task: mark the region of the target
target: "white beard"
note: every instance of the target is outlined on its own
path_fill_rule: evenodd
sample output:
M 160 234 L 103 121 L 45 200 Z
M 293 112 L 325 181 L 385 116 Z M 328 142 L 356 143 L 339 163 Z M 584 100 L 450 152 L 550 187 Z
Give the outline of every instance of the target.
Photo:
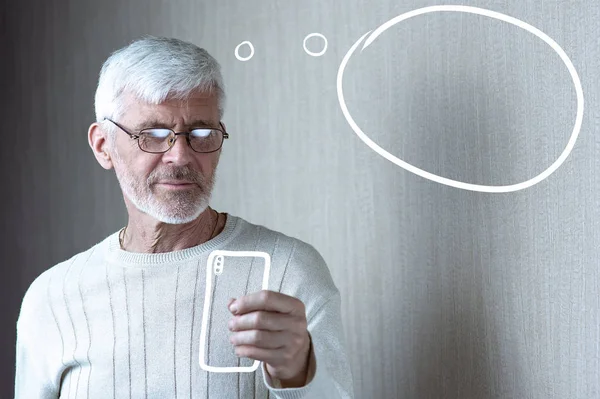
M 124 194 L 138 210 L 161 222 L 169 224 L 181 224 L 188 223 L 196 219 L 208 207 L 211 197 L 214 184 L 214 173 L 208 181 L 199 173 L 194 171 L 187 167 L 182 167 L 175 170 L 158 173 L 155 169 L 145 180 L 135 176 L 123 161 L 115 147 L 114 157 L 120 167 L 114 169 L 118 180 Z M 152 191 L 152 183 L 157 181 L 159 176 L 163 178 L 194 180 L 200 186 L 189 190 L 176 191 L 156 190 Z

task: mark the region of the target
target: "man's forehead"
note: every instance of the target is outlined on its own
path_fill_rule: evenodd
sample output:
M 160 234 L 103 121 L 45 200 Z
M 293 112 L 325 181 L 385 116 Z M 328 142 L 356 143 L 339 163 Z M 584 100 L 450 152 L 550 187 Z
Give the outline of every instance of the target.
M 216 98 L 212 94 L 198 93 L 184 99 L 172 98 L 168 98 L 164 101 L 158 104 L 150 104 L 140 100 L 131 95 L 127 96 L 123 104 L 125 110 L 126 118 L 139 123 L 138 128 L 147 127 L 147 122 L 151 121 L 164 126 L 170 125 L 174 125 L 183 118 L 189 125 L 206 125 L 218 123 L 218 110 Z
M 209 106 L 217 104 L 217 99 L 215 94 L 202 91 L 198 91 L 184 98 L 180 98 L 176 96 L 169 96 L 162 102 L 158 104 L 151 104 L 141 100 L 133 95 L 128 93 L 124 95 L 125 103 L 128 107 L 147 108 L 167 108 L 171 107 L 176 108 L 188 108 L 198 106 Z

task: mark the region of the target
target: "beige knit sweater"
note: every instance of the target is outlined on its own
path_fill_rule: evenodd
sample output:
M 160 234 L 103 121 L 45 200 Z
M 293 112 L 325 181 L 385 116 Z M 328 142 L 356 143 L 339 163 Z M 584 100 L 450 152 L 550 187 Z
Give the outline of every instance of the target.
M 52 267 L 35 279 L 24 296 L 17 325 L 15 399 L 83 398 L 88 399 L 157 398 L 283 398 L 353 398 L 353 381 L 347 357 L 340 313 L 340 294 L 321 255 L 309 244 L 229 214 L 223 231 L 209 242 L 180 251 L 154 254 L 126 252 L 119 248 L 117 232 L 86 251 Z M 271 260 L 267 289 L 296 297 L 305 304 L 313 348 L 309 381 L 304 387 L 282 389 L 266 372 L 264 364 L 250 372 L 206 372 L 200 365 L 200 342 L 204 309 L 208 257 L 214 250 L 267 252 Z M 228 338 L 227 322 L 231 316 L 227 308 L 228 299 L 262 290 L 265 259 L 250 257 L 225 257 L 223 268 L 218 274 L 212 274 L 209 296 L 211 304 L 205 328 L 204 361 L 212 367 L 251 367 L 255 360 L 237 357 Z

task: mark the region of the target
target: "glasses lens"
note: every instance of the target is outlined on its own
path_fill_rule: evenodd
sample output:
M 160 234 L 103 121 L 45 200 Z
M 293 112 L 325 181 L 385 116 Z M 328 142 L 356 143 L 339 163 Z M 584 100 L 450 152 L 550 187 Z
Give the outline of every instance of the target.
M 171 144 L 175 137 L 172 131 L 168 129 L 147 129 L 140 132 L 139 142 L 140 148 L 145 151 L 152 152 L 163 152 L 169 149 Z
M 220 130 L 214 129 L 195 129 L 191 131 L 189 138 L 191 147 L 194 151 L 199 152 L 211 152 L 215 151 L 219 149 L 222 143 L 223 139 L 223 134 Z

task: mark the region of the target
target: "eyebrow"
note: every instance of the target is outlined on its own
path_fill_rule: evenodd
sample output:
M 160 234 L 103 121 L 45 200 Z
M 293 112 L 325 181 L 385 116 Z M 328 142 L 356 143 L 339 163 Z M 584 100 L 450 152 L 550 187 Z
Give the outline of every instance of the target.
M 175 125 L 166 123 L 157 119 L 151 119 L 142 122 L 135 126 L 134 130 L 141 130 L 151 128 L 160 128 L 173 129 Z M 196 119 L 191 123 L 186 126 L 190 128 L 195 127 L 214 127 L 214 122 L 204 119 Z

